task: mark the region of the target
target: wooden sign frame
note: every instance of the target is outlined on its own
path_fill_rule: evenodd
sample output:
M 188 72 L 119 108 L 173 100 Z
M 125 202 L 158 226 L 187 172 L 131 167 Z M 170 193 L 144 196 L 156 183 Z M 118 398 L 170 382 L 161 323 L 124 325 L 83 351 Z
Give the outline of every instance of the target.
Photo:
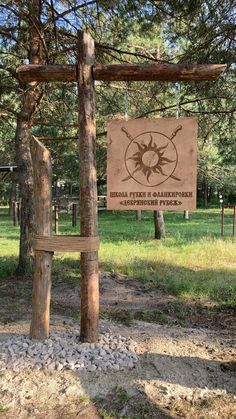
M 125 121 L 115 120 L 108 122 L 107 133 L 108 139 L 107 156 L 107 208 L 114 210 L 192 210 L 196 208 L 197 149 L 197 118 L 157 118 L 155 119 L 142 119 Z

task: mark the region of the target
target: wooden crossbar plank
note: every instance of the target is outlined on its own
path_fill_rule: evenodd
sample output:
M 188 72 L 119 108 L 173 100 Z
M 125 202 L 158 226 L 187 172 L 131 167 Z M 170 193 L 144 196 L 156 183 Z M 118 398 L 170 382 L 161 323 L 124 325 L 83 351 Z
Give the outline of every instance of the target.
M 91 252 L 99 250 L 99 236 L 93 237 L 69 236 L 70 235 L 64 236 L 42 236 L 36 235 L 33 241 L 33 246 L 34 250 L 38 250 L 50 252 Z
M 93 67 L 93 76 L 95 80 L 108 81 L 182 81 L 215 80 L 226 70 L 227 65 L 223 64 L 110 64 L 106 65 L 102 64 L 95 64 Z M 30 82 L 34 81 L 43 82 L 72 82 L 77 80 L 77 73 L 75 65 L 22 65 L 17 70 L 19 78 L 22 82 Z

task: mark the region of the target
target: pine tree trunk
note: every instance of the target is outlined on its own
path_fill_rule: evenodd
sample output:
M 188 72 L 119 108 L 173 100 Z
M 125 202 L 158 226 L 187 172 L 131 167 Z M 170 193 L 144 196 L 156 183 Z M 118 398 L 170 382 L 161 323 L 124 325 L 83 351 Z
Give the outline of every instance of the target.
M 21 212 L 20 235 L 20 240 L 19 259 L 16 274 L 20 276 L 24 275 L 27 271 L 29 266 L 30 256 L 32 253 L 31 240 L 34 230 L 34 214 L 33 207 L 34 209 L 33 192 L 33 176 L 31 156 L 29 146 L 31 135 L 31 127 L 30 122 L 24 119 L 24 106 L 18 117 L 15 141 L 16 145 L 16 155 L 18 170 L 18 174 L 21 202 Z
M 29 265 L 32 252 L 32 247 L 31 243 L 34 230 L 33 181 L 33 171 L 30 150 L 31 130 L 33 122 L 33 116 L 42 97 L 42 88 L 35 83 L 30 83 L 21 87 L 25 88 L 25 92 L 21 110 L 18 115 L 15 139 L 16 158 L 18 169 L 18 174 L 21 203 L 21 211 L 20 238 L 19 259 L 16 274 L 21 277 L 27 272 Z M 41 10 L 41 0 L 32 0 L 28 2 L 29 22 L 29 60 L 31 64 L 40 64 L 41 60 L 40 51 L 41 53 L 41 41 L 39 35 L 39 26 Z
M 155 235 L 155 239 L 161 240 L 161 239 L 165 238 L 165 227 L 164 220 L 163 211 L 154 211 L 154 219 Z

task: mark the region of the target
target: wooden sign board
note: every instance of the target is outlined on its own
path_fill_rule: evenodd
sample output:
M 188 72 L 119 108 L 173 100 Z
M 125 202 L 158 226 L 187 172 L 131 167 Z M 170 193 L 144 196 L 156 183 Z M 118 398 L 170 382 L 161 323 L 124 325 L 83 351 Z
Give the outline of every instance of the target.
M 108 127 L 107 192 L 107 208 L 119 210 L 191 210 L 196 208 L 196 184 L 197 150 L 197 118 L 159 118 L 158 119 L 116 120 L 108 121 Z

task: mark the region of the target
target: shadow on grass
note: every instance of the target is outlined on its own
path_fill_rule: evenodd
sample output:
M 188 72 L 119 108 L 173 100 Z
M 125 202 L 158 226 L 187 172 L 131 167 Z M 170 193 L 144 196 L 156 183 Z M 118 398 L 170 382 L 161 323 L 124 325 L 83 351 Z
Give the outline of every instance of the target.
M 12 235 L 0 235 L 0 239 L 3 239 L 19 241 L 19 233 L 18 235 L 14 235 L 10 234 Z
M 3 278 L 12 277 L 15 275 L 16 267 L 17 267 L 18 259 L 16 256 L 0 256 L 0 280 Z

